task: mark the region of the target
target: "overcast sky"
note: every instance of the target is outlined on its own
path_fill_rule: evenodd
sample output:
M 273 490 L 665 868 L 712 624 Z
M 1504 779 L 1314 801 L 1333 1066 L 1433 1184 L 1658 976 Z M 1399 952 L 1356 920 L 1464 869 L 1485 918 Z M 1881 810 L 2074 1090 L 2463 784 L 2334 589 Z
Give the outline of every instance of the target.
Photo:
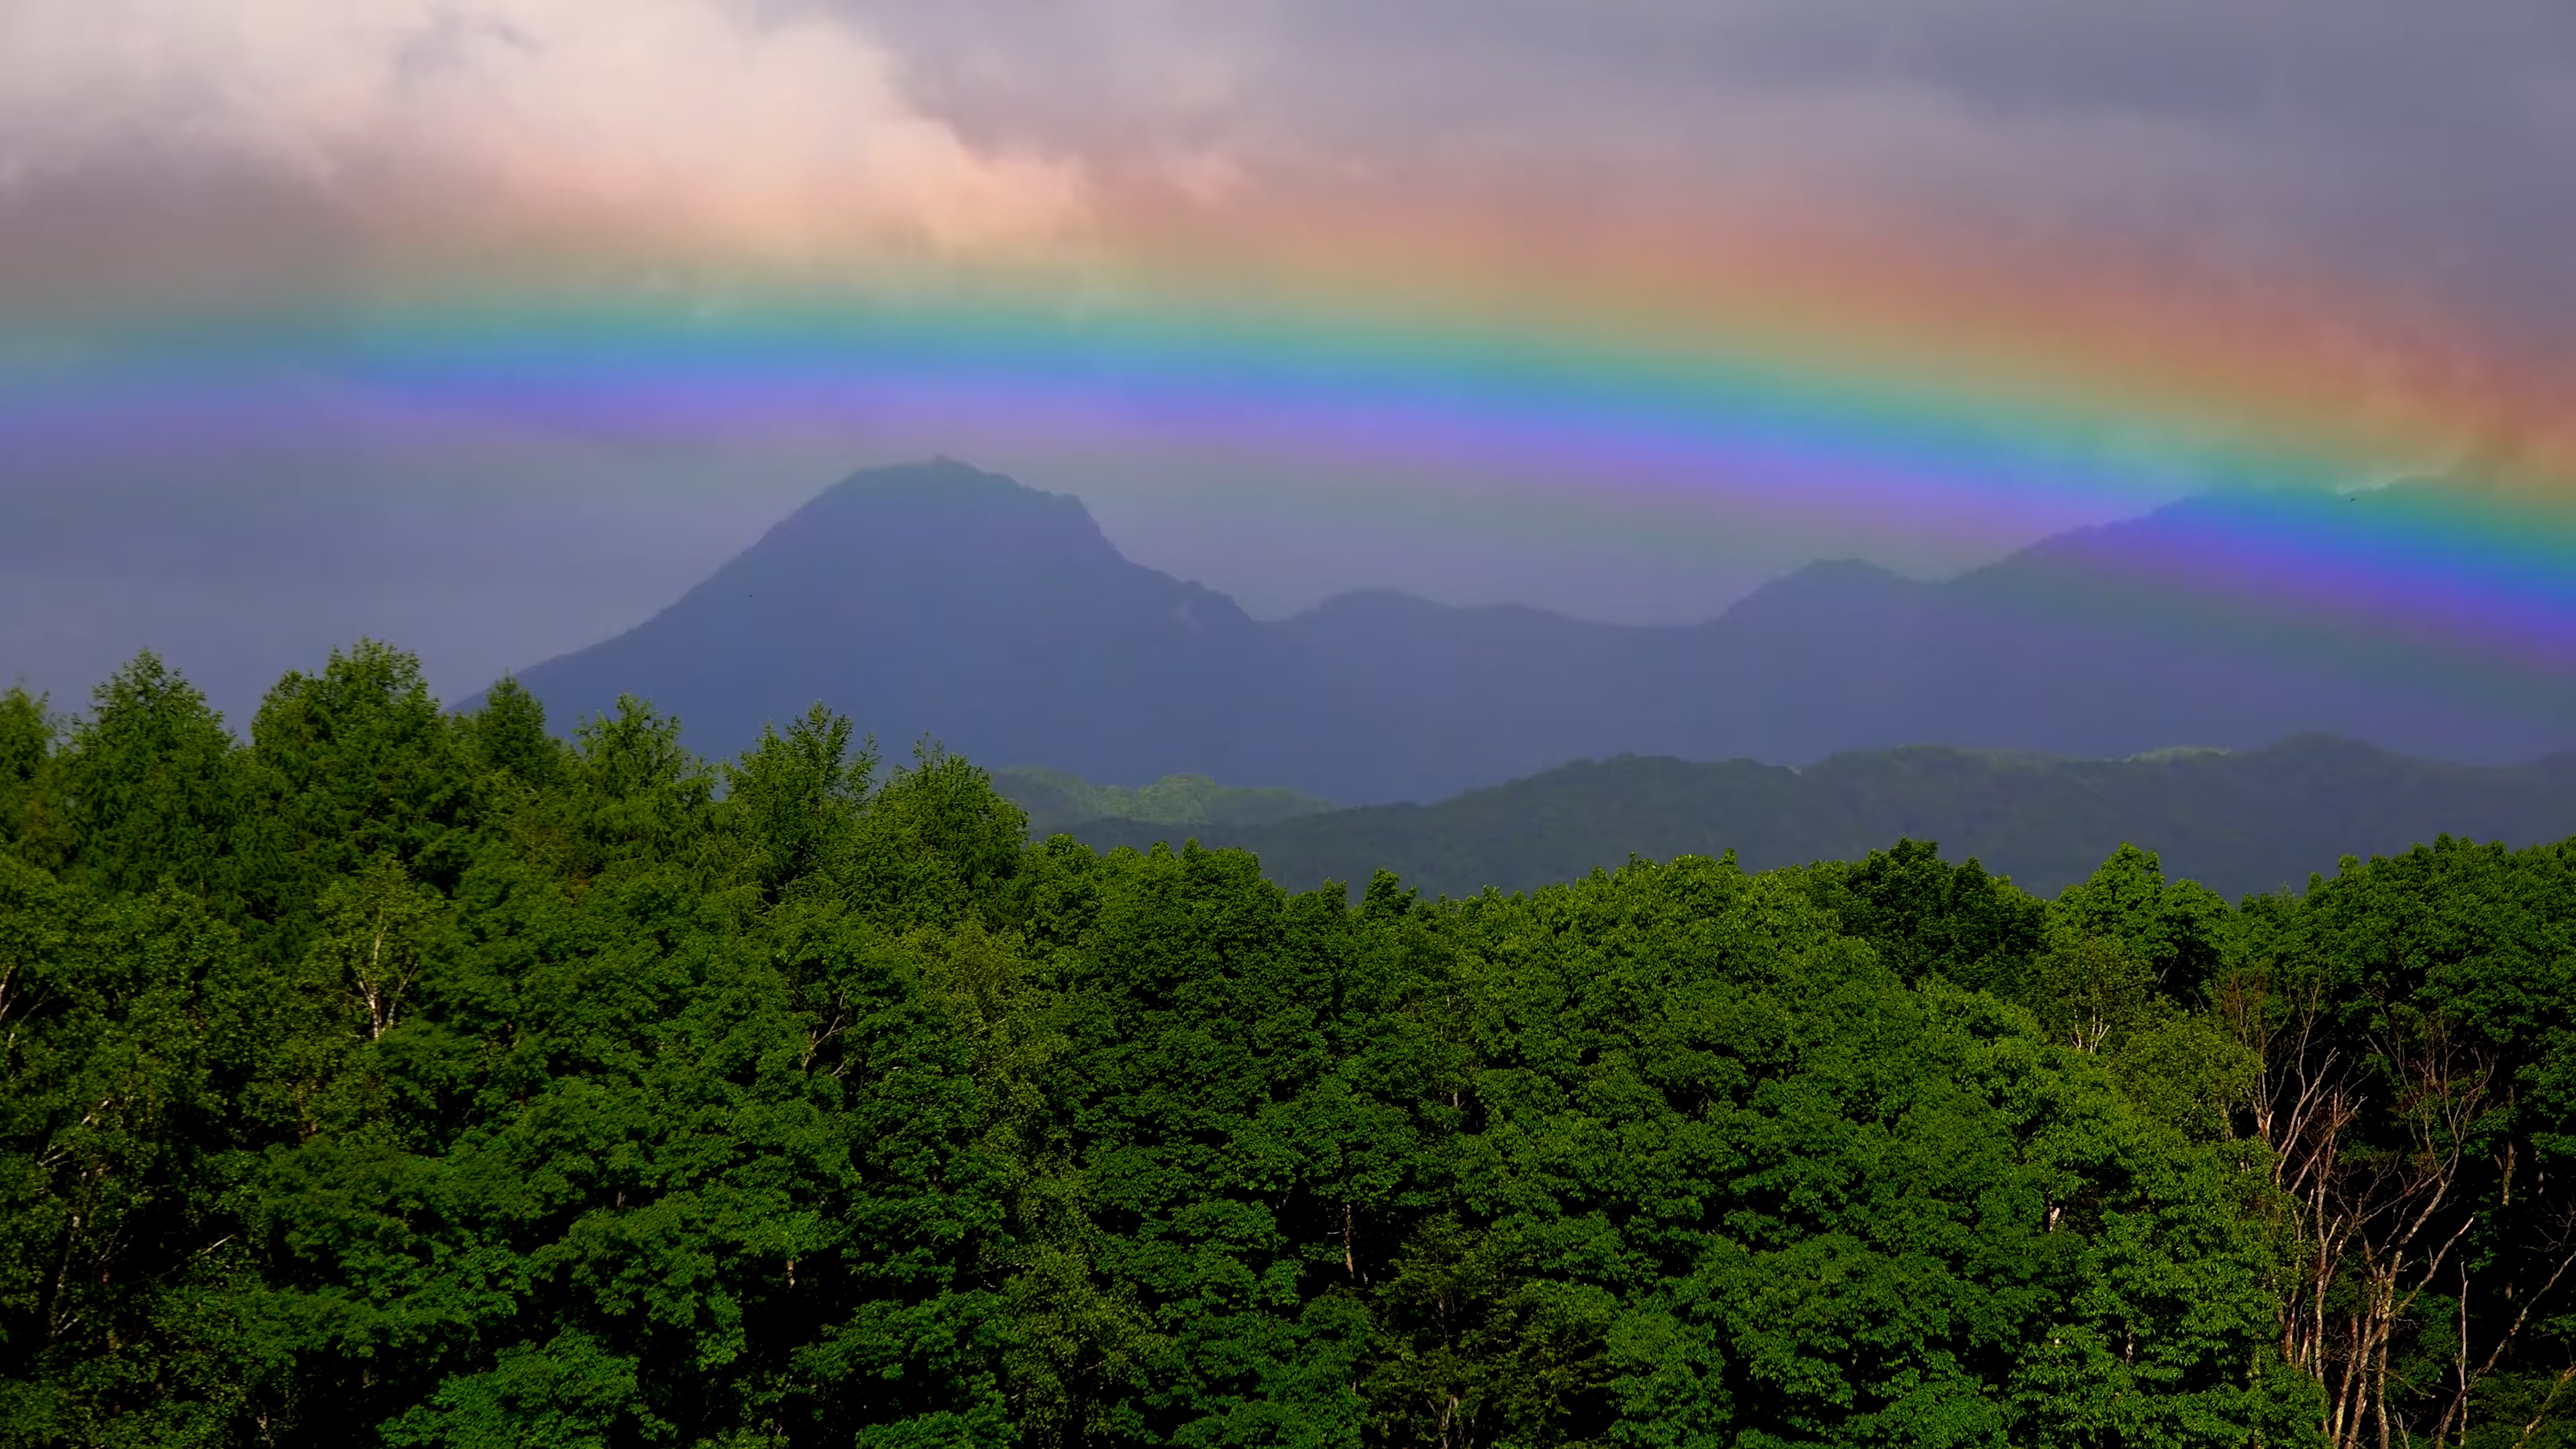
M 42 382 L 65 356 L 114 352 L 117 320 L 183 298 L 272 289 L 354 309 L 415 284 L 423 261 L 506 273 L 581 228 L 798 265 L 872 246 L 1080 248 L 1105 195 L 1158 191 L 1216 211 L 1312 197 L 1480 202 L 1542 178 L 1604 213 L 1825 196 L 2015 246 L 2098 245 L 2225 277 L 2318 276 L 2516 355 L 2563 352 L 2576 308 L 2576 7 L 2563 0 L 2165 0 L 2077 5 L 2026 0 L 1088 0 L 799 4 L 768 0 L 16 0 L 0 12 L 0 451 L 40 426 L 49 442 L 0 452 L 0 669 L 71 699 L 136 646 L 163 648 L 238 714 L 274 674 L 364 630 L 420 650 L 451 695 L 634 622 L 849 467 L 943 451 L 1085 499 L 1128 553 L 1281 614 L 1351 586 L 1391 584 L 1462 602 L 1514 598 L 1597 618 L 1692 619 L 1809 558 L 1860 552 L 1920 573 L 1951 571 L 2110 507 L 2099 497 L 1968 533 L 1907 535 L 1743 512 L 1722 489 L 1629 523 L 1493 496 L 1423 460 L 1333 470 L 1181 446 L 1070 447 L 1044 433 L 862 406 L 764 433 L 638 438 L 518 416 L 444 417 L 424 450 L 416 399 L 314 366 L 275 379 L 256 419 L 178 426 L 171 410 L 88 397 L 76 430 Z

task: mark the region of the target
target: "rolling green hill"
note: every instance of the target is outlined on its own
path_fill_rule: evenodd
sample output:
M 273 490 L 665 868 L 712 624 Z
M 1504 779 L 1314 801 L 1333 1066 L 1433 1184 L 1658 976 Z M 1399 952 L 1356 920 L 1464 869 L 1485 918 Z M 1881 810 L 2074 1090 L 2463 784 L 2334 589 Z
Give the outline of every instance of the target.
M 1070 827 L 1079 839 L 1100 848 L 1196 838 L 1255 850 L 1271 878 L 1296 889 L 1330 879 L 1362 884 L 1382 865 L 1429 894 L 1470 895 L 1488 886 L 1524 891 L 1628 860 L 1733 851 L 1748 870 L 1861 854 L 1905 836 L 1939 841 L 1948 859 L 1974 858 L 2043 895 L 2080 880 L 2123 842 L 2159 851 L 2169 871 L 2232 895 L 2303 885 L 2312 871 L 2333 874 L 2342 855 L 2397 852 L 2442 834 L 2525 845 L 2576 835 L 2576 755 L 2515 767 L 2471 767 L 2412 759 L 2333 737 L 2308 735 L 2257 751 L 2165 750 L 2117 761 L 1927 747 L 1839 754 L 1803 772 L 1744 760 L 1710 763 L 1632 756 L 1573 764 L 1436 803 L 1350 808 L 1264 824 L 1100 819 Z

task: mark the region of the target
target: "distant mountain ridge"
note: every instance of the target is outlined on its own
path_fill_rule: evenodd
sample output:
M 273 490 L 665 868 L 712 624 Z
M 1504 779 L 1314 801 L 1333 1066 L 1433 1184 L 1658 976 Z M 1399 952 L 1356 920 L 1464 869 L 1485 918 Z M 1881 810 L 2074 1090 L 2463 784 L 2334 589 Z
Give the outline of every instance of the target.
M 1632 754 L 1795 762 L 1922 741 L 2109 758 L 2181 742 L 2251 749 L 2302 731 L 2325 730 L 2426 757 L 2505 763 L 2576 745 L 2576 681 L 2390 642 L 2320 636 L 2311 621 L 2141 592 L 2117 567 L 2123 555 L 2181 548 L 2223 520 L 2224 500 L 2191 500 L 2134 522 L 2060 536 L 1947 583 L 1912 581 L 1863 563 L 1820 563 L 1772 582 L 1705 625 L 1645 627 L 1582 622 L 1524 606 L 1451 607 L 1389 590 L 1342 595 L 1283 622 L 1255 621 L 1224 594 L 1126 561 L 1076 501 L 946 460 L 859 473 L 826 491 L 652 619 L 612 640 L 529 668 L 520 678 L 566 722 L 633 692 L 680 716 L 699 749 L 727 753 L 820 699 L 896 746 L 925 733 L 987 765 L 1056 767 L 1092 781 L 1134 786 L 1179 773 L 1263 783 L 1350 802 L 1432 799 L 1586 758 Z M 2333 528 L 2343 503 L 2320 500 L 2318 528 Z
M 1075 824 L 1067 832 L 1099 849 L 1199 842 L 1254 850 L 1270 878 L 1296 890 L 1333 880 L 1361 886 L 1382 866 L 1429 895 L 1528 890 L 1623 864 L 1632 853 L 1660 860 L 1733 851 L 1748 870 L 1862 856 L 1904 837 L 1938 841 L 1953 862 L 1970 858 L 2044 896 L 2083 879 L 2124 842 L 2158 851 L 2167 871 L 2233 896 L 2304 885 L 2311 871 L 2332 875 L 2343 855 L 2396 854 L 2443 834 L 2522 847 L 2576 836 L 2576 754 L 2508 768 L 2453 765 L 2401 757 L 2348 740 L 2311 734 L 2250 753 L 2179 749 L 2123 760 L 2083 760 L 1931 747 L 1839 754 L 1803 771 L 1742 760 L 1707 764 L 1638 756 L 1576 763 L 1430 805 L 1378 805 L 1255 825 L 1209 821 L 1195 827 L 1113 818 Z

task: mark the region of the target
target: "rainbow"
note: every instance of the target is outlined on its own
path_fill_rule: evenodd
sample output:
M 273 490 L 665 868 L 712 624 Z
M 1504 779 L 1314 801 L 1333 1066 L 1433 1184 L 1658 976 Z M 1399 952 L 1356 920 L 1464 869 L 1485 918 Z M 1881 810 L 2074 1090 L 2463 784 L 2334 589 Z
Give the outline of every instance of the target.
M 2576 663 L 2576 410 L 2563 406 L 2570 369 L 2408 302 L 2329 280 L 2234 279 L 2101 248 L 1986 256 L 1971 239 L 1853 220 L 1755 230 L 1709 222 L 1581 231 L 1469 215 L 1333 223 L 1287 212 L 1226 222 L 1145 209 L 1071 247 L 799 269 L 692 257 L 539 258 L 496 269 L 431 256 L 388 264 L 363 287 L 324 296 L 272 278 L 213 299 L 118 306 L 109 292 L 18 307 L 0 354 L 0 443 L 29 458 L 291 424 L 315 377 L 459 415 L 511 418 L 653 442 L 755 430 L 892 404 L 1104 450 L 1141 435 L 1206 450 L 1387 467 L 1489 465 L 1494 487 L 1609 502 L 1620 489 L 1717 492 L 1750 515 L 1860 515 L 1895 530 L 1971 529 L 2077 495 L 2111 513 L 2196 491 L 2351 492 L 2405 473 L 2459 475 L 2321 534 L 2312 509 L 2247 507 L 2201 557 L 2139 560 L 2146 582 L 2198 588 L 2219 572 L 2244 607 L 2276 604 L 2556 670 Z

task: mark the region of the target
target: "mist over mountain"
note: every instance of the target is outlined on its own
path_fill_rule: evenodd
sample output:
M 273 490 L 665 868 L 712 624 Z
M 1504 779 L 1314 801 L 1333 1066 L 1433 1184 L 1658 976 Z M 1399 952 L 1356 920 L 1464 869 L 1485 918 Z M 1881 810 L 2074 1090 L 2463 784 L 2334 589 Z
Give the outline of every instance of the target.
M 1067 828 L 1095 849 L 1185 842 L 1253 850 L 1271 879 L 1299 891 L 1329 880 L 1364 886 L 1377 868 L 1391 869 L 1430 896 L 1528 890 L 1624 864 L 1632 853 L 1658 860 L 1733 852 L 1749 871 L 1863 856 L 1902 837 L 1937 841 L 1952 862 L 1973 858 L 2027 890 L 2049 896 L 2084 879 L 2124 843 L 2158 851 L 2167 872 L 2234 896 L 2305 885 L 2311 872 L 2333 876 L 2344 855 L 2398 854 L 2443 835 L 2520 847 L 2562 839 L 2576 828 L 2576 754 L 2500 768 L 2410 759 L 2340 738 L 2309 734 L 2257 751 L 2176 750 L 2114 761 L 1924 746 L 1838 754 L 1802 771 L 1746 760 L 1706 763 L 1636 756 L 1579 762 L 1430 805 L 1379 805 L 1268 822 L 1099 819 Z
M 2521 762 L 2576 743 L 2576 681 L 2408 638 L 2359 639 L 2262 602 L 2262 580 L 2233 578 L 2225 551 L 2191 551 L 2227 522 L 2228 499 L 2194 499 L 2125 524 L 2062 535 L 1945 583 L 1910 580 L 1860 562 L 1822 562 L 1773 582 L 1701 626 L 1647 627 L 1590 623 L 1520 606 L 1453 607 L 1390 590 L 1344 594 L 1285 621 L 1256 621 L 1223 594 L 1125 560 L 1076 501 L 944 460 L 861 472 L 827 490 L 653 618 L 613 640 L 534 666 L 520 677 L 566 723 L 635 693 L 680 716 L 699 750 L 729 753 L 818 700 L 848 714 L 892 749 L 928 734 L 985 765 L 1060 768 L 1094 782 L 1133 786 L 1178 773 L 1302 790 L 1347 803 L 1434 799 L 1578 760 L 1628 754 L 1791 763 L 1921 742 L 2109 758 L 2180 744 L 2247 750 L 2316 730 L 2433 760 Z M 2147 587 L 2137 559 L 2209 557 L 2185 588 Z M 2319 498 L 2314 525 L 2329 530 L 2358 505 Z

